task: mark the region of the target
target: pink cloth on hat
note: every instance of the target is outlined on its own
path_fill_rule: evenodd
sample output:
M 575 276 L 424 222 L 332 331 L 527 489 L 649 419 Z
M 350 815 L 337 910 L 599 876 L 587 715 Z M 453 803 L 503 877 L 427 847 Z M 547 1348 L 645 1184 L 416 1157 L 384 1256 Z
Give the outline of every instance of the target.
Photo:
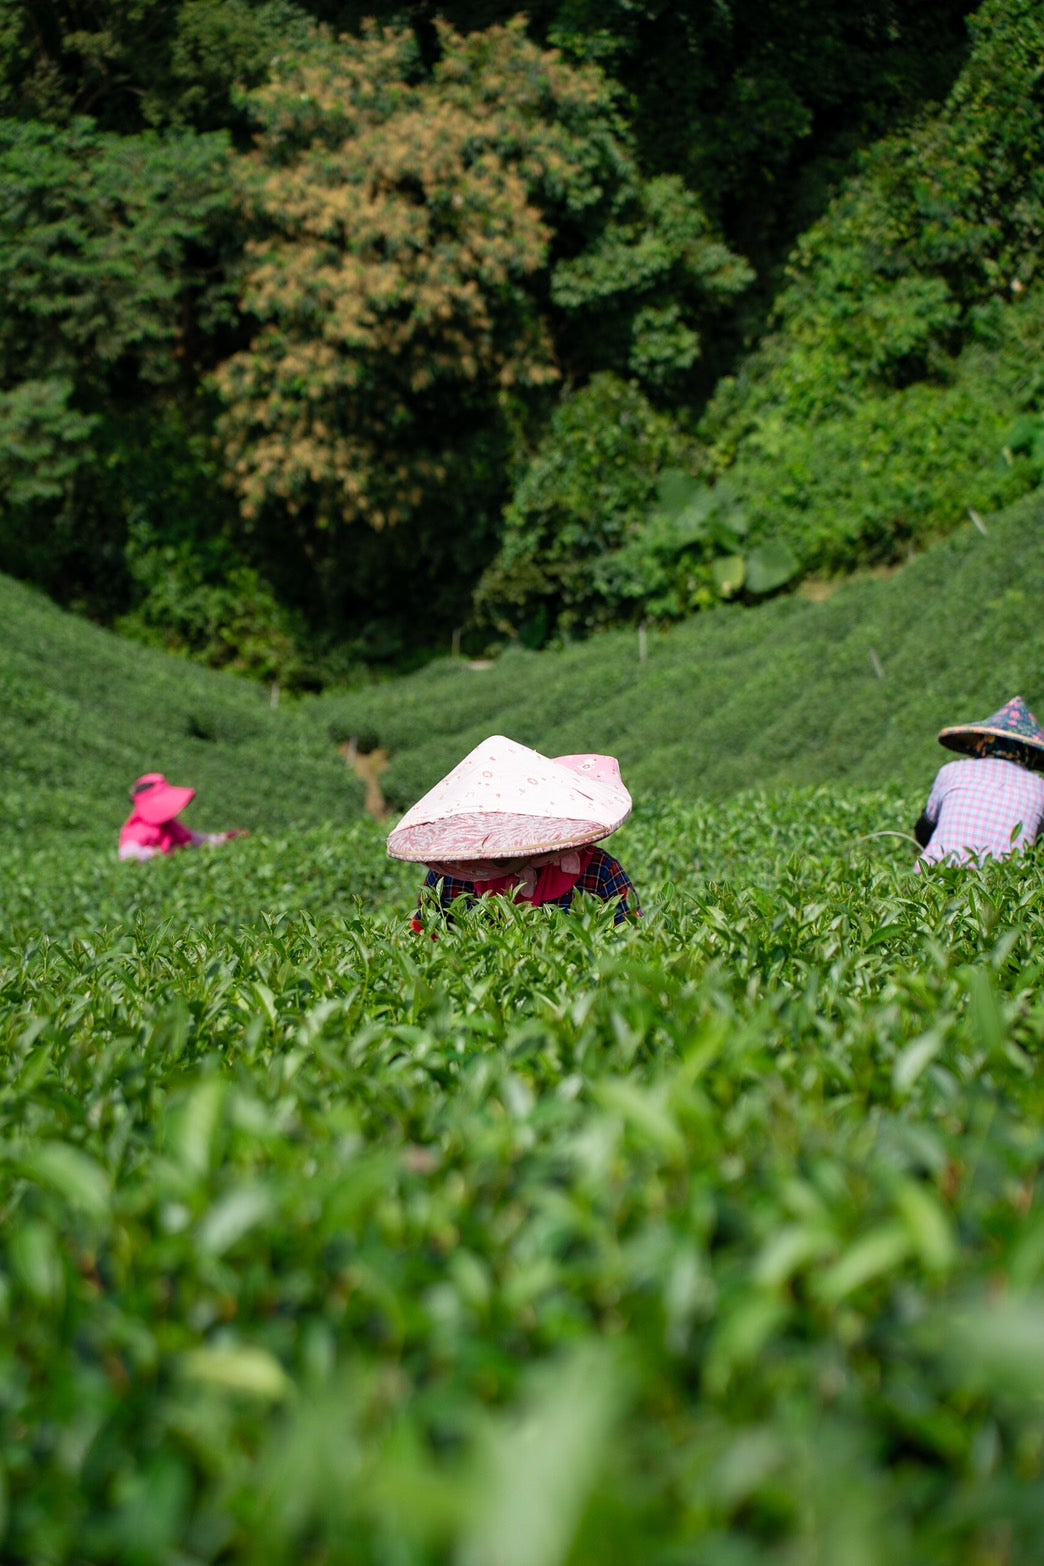
M 556 765 L 564 766 L 581 777 L 585 777 L 614 788 L 622 786 L 618 764 L 615 757 L 597 753 L 578 753 L 558 756 L 553 759 Z

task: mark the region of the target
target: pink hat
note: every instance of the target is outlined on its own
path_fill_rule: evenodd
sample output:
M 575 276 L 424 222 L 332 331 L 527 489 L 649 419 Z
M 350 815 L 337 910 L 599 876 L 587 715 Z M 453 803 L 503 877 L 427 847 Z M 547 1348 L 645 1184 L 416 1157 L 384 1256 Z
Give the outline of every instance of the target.
M 631 815 L 632 802 L 614 757 L 582 754 L 551 759 L 504 736 L 493 736 L 481 743 L 406 813 L 388 838 L 387 851 L 391 857 L 412 862 L 512 859 L 588 844 L 610 835 Z
M 162 825 L 174 819 L 195 797 L 195 789 L 171 785 L 162 773 L 143 774 L 130 789 L 130 798 L 136 814 L 149 825 Z

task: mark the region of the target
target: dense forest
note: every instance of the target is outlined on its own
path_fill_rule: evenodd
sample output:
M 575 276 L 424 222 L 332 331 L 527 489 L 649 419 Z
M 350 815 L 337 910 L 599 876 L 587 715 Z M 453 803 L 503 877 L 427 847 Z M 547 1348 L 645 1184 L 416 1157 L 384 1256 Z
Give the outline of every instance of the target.
M 368 665 L 517 639 L 530 646 L 629 621 L 671 622 L 724 599 L 757 601 L 807 575 L 891 560 L 1035 487 L 1044 471 L 1044 305 L 1038 269 L 1044 221 L 1044 11 L 1037 0 L 836 3 L 832 0 L 535 0 L 523 16 L 493 0 L 368 6 L 280 0 L 0 0 L 0 568 L 125 634 L 289 686 L 339 683 Z

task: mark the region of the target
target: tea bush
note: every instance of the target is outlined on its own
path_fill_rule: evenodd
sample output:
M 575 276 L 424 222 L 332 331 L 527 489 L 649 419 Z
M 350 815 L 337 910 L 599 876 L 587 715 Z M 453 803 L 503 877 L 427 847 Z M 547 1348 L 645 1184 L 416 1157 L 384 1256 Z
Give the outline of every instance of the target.
M 372 823 L 247 840 L 220 852 L 121 867 L 86 843 L 39 848 L 6 877 L 0 951 L 0 1153 L 7 1175 L 0 1240 L 2 1556 L 13 1562 L 510 1563 L 514 1566 L 810 1560 L 973 1563 L 1033 1558 L 1042 1520 L 1044 1231 L 1033 1202 L 1041 1155 L 1041 858 L 917 875 L 902 830 L 916 800 L 837 787 L 709 803 L 647 802 L 613 841 L 644 899 L 641 926 L 616 931 L 599 903 L 567 916 L 520 907 L 466 914 L 434 941 L 407 928 L 417 877 L 386 859 Z

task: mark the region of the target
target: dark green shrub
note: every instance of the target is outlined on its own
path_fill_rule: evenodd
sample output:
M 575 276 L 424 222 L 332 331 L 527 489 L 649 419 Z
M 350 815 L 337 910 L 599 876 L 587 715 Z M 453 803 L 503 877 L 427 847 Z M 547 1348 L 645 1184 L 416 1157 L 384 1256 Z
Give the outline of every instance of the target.
M 163 535 L 144 524 L 134 529 L 127 547 L 128 567 L 138 603 L 118 621 L 119 632 L 135 640 L 190 656 L 208 666 L 295 688 L 305 680 L 306 666 L 302 645 L 307 638 L 299 619 L 278 600 L 270 585 L 224 541 L 182 539 L 165 543 Z
M 606 372 L 560 403 L 547 434 L 524 472 L 506 512 L 500 551 L 479 584 L 475 600 L 477 618 L 536 647 L 555 632 L 582 633 L 631 611 L 633 603 L 627 584 L 612 585 L 599 576 L 605 561 L 643 528 L 662 468 L 682 466 L 692 455 L 691 446 L 668 417 L 656 410 L 636 387 Z
M 749 516 L 752 538 L 782 535 L 807 567 L 848 568 L 863 561 L 895 558 L 911 543 L 950 529 L 973 509 L 997 509 L 1035 485 L 1041 474 L 1032 439 L 1008 439 L 1021 414 L 1040 415 L 1039 363 L 1044 342 L 1044 306 L 1037 277 L 1044 198 L 1039 176 L 1039 149 L 1044 139 L 1044 107 L 1039 90 L 1039 64 L 1044 48 L 1044 18 L 1033 0 L 1004 4 L 988 0 L 974 19 L 972 56 L 945 105 L 911 132 L 886 139 L 866 155 L 861 173 L 798 243 L 776 308 L 774 329 L 733 380 L 720 383 L 702 427 L 712 447 L 711 471 L 728 474 Z
M 665 469 L 660 475 L 655 502 L 642 527 L 620 550 L 598 562 L 593 578 L 608 601 L 631 602 L 632 612 L 659 622 L 676 621 L 720 601 L 743 595 L 758 598 L 783 586 L 797 573 L 798 561 L 784 541 L 771 537 L 749 546 L 747 513 L 733 486 L 727 480 L 711 487 L 676 469 Z

